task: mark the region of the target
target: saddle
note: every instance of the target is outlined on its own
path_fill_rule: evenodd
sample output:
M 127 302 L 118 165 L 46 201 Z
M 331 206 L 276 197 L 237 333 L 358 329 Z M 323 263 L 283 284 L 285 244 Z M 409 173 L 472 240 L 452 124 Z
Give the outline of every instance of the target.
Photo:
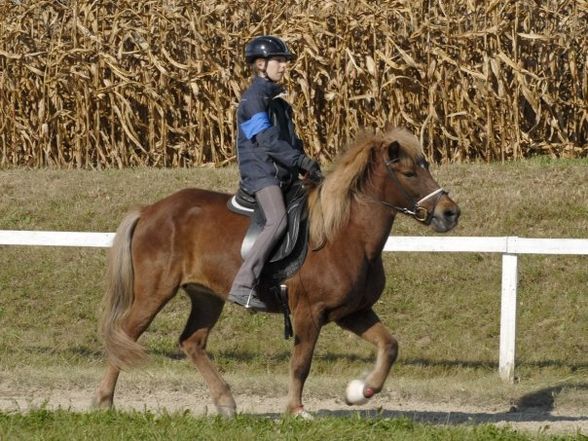
M 280 241 L 271 252 L 269 260 L 265 265 L 261 275 L 261 281 L 270 286 L 277 286 L 284 280 L 290 277 L 298 271 L 306 256 L 308 247 L 308 229 L 307 192 L 301 181 L 295 181 L 284 194 L 287 214 L 287 230 Z M 266 220 L 262 209 L 257 204 L 254 196 L 239 188 L 238 192 L 229 199 L 227 206 L 232 212 L 251 217 L 251 222 L 243 240 L 241 248 L 241 256 L 245 257 L 253 245 L 257 237 L 264 227 Z

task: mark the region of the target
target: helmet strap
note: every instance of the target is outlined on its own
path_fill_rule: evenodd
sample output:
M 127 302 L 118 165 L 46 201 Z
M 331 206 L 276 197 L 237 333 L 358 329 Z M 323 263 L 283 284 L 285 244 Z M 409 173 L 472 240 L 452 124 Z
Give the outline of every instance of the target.
M 268 59 L 266 58 L 259 58 L 263 61 L 263 65 L 260 69 L 257 59 L 255 63 L 256 71 L 257 75 L 267 79 L 267 71 Z

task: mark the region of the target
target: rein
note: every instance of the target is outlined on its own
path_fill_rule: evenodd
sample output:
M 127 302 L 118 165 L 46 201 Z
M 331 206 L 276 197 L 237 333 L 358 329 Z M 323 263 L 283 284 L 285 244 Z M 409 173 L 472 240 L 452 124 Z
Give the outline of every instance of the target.
M 413 216 L 418 222 L 429 223 L 432 214 L 440 197 L 448 192 L 441 187 L 433 191 L 416 202 L 413 197 L 409 195 L 400 183 L 395 173 L 390 166 L 394 161 L 386 161 L 386 167 L 388 174 L 396 184 L 398 188 L 408 200 L 412 202 L 412 210 L 405 207 L 400 207 L 382 200 L 374 200 L 380 203 L 395 210 L 407 215 Z M 435 203 L 431 212 L 425 207 L 421 205 L 424 202 L 435 196 L 437 196 Z

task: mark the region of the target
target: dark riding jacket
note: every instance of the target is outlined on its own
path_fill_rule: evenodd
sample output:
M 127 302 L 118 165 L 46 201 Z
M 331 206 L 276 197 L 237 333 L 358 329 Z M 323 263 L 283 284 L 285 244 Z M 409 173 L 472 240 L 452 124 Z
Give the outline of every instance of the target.
M 240 184 L 243 189 L 252 194 L 270 185 L 278 185 L 284 188 L 298 177 L 300 163 L 305 156 L 302 141 L 296 136 L 294 124 L 292 120 L 292 108 L 280 95 L 284 92 L 283 88 L 277 84 L 261 77 L 255 77 L 247 90 L 243 94 L 237 112 L 238 133 L 237 148 L 237 155 L 241 180 Z

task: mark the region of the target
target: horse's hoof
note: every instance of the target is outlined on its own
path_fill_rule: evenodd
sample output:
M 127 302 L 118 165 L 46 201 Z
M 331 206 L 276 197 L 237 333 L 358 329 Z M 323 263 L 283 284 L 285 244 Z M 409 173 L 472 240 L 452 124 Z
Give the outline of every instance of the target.
M 96 397 L 94 397 L 91 402 L 90 407 L 91 409 L 98 410 L 107 410 L 112 408 L 113 404 L 112 400 L 106 399 L 99 399 Z
M 359 405 L 364 404 L 375 394 L 371 388 L 366 388 L 364 380 L 355 379 L 348 383 L 346 390 L 345 399 L 346 404 L 351 405 Z
M 292 412 L 292 416 L 295 418 L 309 421 L 314 419 L 313 415 L 305 410 L 303 406 Z
M 236 408 L 231 406 L 216 406 L 217 408 L 218 415 L 219 415 L 225 418 L 234 418 L 236 413 Z

